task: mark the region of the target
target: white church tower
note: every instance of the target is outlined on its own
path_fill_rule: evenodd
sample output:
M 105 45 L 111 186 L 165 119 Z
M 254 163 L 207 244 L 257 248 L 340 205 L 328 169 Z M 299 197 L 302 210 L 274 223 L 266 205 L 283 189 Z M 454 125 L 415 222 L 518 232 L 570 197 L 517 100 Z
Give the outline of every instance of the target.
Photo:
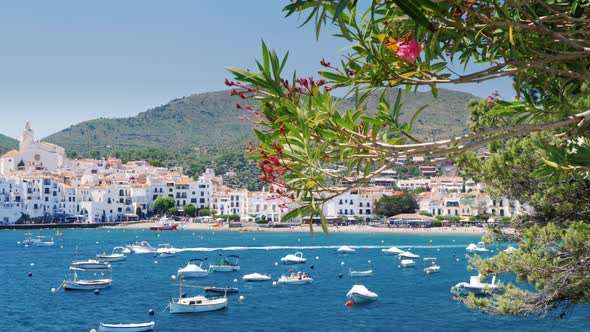
M 30 123 L 27 121 L 24 128 L 19 145 L 19 151 L 13 150 L 6 153 L 0 159 L 0 175 L 5 175 L 17 170 L 20 164 L 26 169 L 36 169 L 53 171 L 61 167 L 65 161 L 65 151 L 62 147 L 46 142 L 34 141 L 34 133 L 30 126 Z

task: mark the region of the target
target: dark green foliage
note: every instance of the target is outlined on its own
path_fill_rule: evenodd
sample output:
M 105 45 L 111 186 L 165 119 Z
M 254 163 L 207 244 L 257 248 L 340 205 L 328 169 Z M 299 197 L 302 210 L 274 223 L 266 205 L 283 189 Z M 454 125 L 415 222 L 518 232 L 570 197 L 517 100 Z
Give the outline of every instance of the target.
M 0 134 L 0 155 L 2 155 L 8 151 L 19 148 L 18 147 L 18 141 L 10 137 Z
M 160 212 L 161 213 L 167 212 L 172 208 L 175 206 L 175 202 L 174 198 L 170 197 L 166 197 L 158 196 L 154 202 L 153 206 L 155 210 Z
M 186 215 L 190 217 L 195 217 L 196 213 L 196 209 L 194 205 L 190 204 L 183 206 L 183 210 L 185 214 Z
M 396 215 L 402 213 L 414 213 L 419 207 L 414 196 L 408 192 L 402 193 L 404 194 L 388 196 L 390 195 L 384 196 L 375 203 L 375 214 L 388 217 Z

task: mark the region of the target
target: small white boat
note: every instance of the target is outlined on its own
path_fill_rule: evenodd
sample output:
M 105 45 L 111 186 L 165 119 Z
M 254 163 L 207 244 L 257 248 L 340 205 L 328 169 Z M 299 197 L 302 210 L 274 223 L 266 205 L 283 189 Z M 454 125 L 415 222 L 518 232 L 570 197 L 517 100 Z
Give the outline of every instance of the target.
M 71 265 L 71 266 L 75 268 L 89 270 L 102 270 L 109 269 L 112 267 L 111 266 L 108 262 L 104 262 L 92 259 L 87 259 L 89 260 L 85 260 L 73 261 Z
M 408 251 L 404 251 L 397 256 L 400 258 L 408 258 L 412 259 L 419 258 L 420 256 L 416 254 L 414 254 Z
M 283 275 L 278 279 L 277 283 L 280 284 L 291 284 L 295 285 L 311 283 L 313 282 L 313 278 L 308 274 L 303 272 L 298 272 L 295 274 L 292 273 L 290 276 Z
M 243 280 L 246 281 L 252 282 L 263 281 L 267 281 L 272 279 L 271 275 L 269 274 L 251 273 L 253 274 L 248 274 L 243 276 Z
M 375 293 L 370 291 L 363 285 L 353 285 L 353 286 L 350 290 L 346 295 L 347 297 L 355 303 L 363 303 L 370 302 L 374 301 L 378 299 L 378 294 Z
M 185 267 L 178 270 L 177 272 L 179 277 L 184 278 L 190 278 L 205 277 L 208 275 L 208 271 L 202 267 L 203 261 L 202 259 L 195 258 L 191 259 Z
M 171 244 L 160 244 L 156 251 L 156 252 L 158 255 L 158 257 L 170 257 L 175 256 L 177 251 L 176 250 Z
M 238 271 L 240 270 L 239 261 L 239 256 L 237 255 L 229 255 L 224 259 L 220 260 L 217 264 L 210 264 L 209 267 L 209 272 L 227 272 Z
M 404 252 L 404 251 L 396 247 L 392 247 L 387 249 L 382 249 L 381 251 L 383 255 L 397 255 Z
M 440 272 L 440 266 L 435 264 L 432 264 L 434 265 L 425 268 L 424 271 L 424 272 L 428 274 L 432 273 L 436 273 Z
M 115 324 L 100 323 L 99 332 L 139 332 L 152 331 L 154 330 L 155 322 L 151 321 L 153 322 L 139 323 Z
M 102 262 L 112 262 L 125 260 L 127 256 L 125 256 L 123 252 L 124 252 L 125 248 L 123 247 L 116 247 L 112 250 L 111 254 L 106 254 L 106 251 L 101 254 L 97 254 L 96 256 L 97 260 L 101 261 Z
M 69 268 L 74 271 L 74 277 L 70 280 L 66 278 L 63 282 L 63 290 L 90 290 L 101 289 L 106 288 L 111 286 L 112 281 L 112 277 L 108 278 L 98 279 L 79 279 L 77 272 L 80 271 L 97 271 L 95 270 L 88 270 L 71 267 Z
M 169 303 L 169 307 L 170 313 L 184 313 L 205 312 L 219 310 L 227 307 L 228 301 L 226 297 L 208 298 L 199 294 L 198 296 L 181 298 L 172 298 Z
M 497 286 L 495 285 L 496 277 L 497 276 L 493 276 L 491 283 L 481 283 L 481 273 L 477 276 L 471 276 L 469 283 L 465 282 L 460 282 L 453 287 L 458 291 L 462 291 L 483 294 L 487 293 L 491 293 L 497 290 Z
M 297 252 L 294 254 L 288 254 L 287 256 L 283 257 L 280 259 L 282 263 L 287 265 L 304 263 L 308 260 L 303 257 L 303 253 L 301 252 Z
M 356 250 L 348 246 L 341 246 L 335 251 L 338 253 L 354 253 L 355 251 Z
M 509 253 L 513 253 L 517 251 L 519 249 L 514 248 L 516 247 L 510 246 L 509 247 L 503 250 L 503 252 Z
M 415 265 L 415 261 L 411 259 L 405 259 L 401 260 L 401 266 L 406 267 L 414 267 Z
M 466 249 L 467 252 L 476 253 L 484 253 L 489 251 L 485 246 L 484 242 L 479 242 L 478 244 L 474 244 L 472 243 L 467 246 Z
M 363 277 L 370 276 L 374 273 L 373 272 L 372 270 L 366 270 L 364 271 L 349 271 L 349 276 L 354 277 Z
M 151 247 L 151 246 L 148 241 L 142 241 L 141 243 L 137 243 L 130 245 L 126 247 L 136 254 L 141 254 L 154 253 L 156 252 L 156 248 Z
M 49 241 L 48 238 L 44 236 L 37 236 L 37 238 L 33 240 L 32 244 L 38 247 L 49 247 L 54 246 L 55 243 L 53 237 L 49 238 L 51 239 Z

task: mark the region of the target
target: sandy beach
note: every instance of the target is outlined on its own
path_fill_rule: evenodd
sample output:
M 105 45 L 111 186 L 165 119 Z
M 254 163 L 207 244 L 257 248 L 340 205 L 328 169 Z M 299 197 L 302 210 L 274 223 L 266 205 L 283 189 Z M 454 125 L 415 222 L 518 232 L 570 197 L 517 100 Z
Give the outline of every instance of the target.
M 484 235 L 487 229 L 480 227 L 445 227 L 423 228 L 398 228 L 376 227 L 364 225 L 351 225 L 349 226 L 331 226 L 328 228 L 330 233 L 350 233 L 373 234 L 413 234 L 466 235 Z M 235 227 L 229 228 L 228 225 L 216 226 L 215 224 L 199 223 L 187 223 L 177 229 L 181 230 L 204 231 L 225 231 L 248 232 L 278 232 L 282 233 L 289 232 L 310 232 L 310 225 L 305 225 L 275 228 L 267 227 L 261 227 L 254 223 L 244 223 L 242 227 Z M 147 222 L 139 222 L 112 226 L 108 226 L 108 228 L 121 229 L 148 229 L 153 226 L 157 226 L 157 223 Z M 322 233 L 322 228 L 318 226 L 314 226 L 314 232 L 318 233 Z

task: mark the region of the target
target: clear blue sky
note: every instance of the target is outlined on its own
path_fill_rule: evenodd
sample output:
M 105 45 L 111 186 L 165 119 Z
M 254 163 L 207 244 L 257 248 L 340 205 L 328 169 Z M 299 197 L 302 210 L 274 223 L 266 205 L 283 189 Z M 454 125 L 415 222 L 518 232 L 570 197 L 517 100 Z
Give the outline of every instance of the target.
M 311 26 L 297 29 L 300 22 L 294 17 L 285 18 L 281 10 L 288 1 L 266 0 L 184 1 L 122 0 L 85 1 L 73 0 L 36 1 L 20 0 L 2 3 L 0 9 L 0 133 L 18 138 L 26 120 L 30 120 L 38 139 L 82 121 L 100 117 L 127 117 L 165 103 L 172 99 L 196 93 L 226 89 L 223 80 L 229 76 L 224 67 L 233 66 L 251 69 L 260 52 L 260 42 L 263 38 L 270 46 L 281 52 L 290 51 L 290 68 L 307 75 L 315 73 L 322 57 L 334 61 L 344 45 L 324 34 L 317 43 Z M 484 97 L 497 90 L 507 98 L 511 97 L 510 82 L 452 87 Z

